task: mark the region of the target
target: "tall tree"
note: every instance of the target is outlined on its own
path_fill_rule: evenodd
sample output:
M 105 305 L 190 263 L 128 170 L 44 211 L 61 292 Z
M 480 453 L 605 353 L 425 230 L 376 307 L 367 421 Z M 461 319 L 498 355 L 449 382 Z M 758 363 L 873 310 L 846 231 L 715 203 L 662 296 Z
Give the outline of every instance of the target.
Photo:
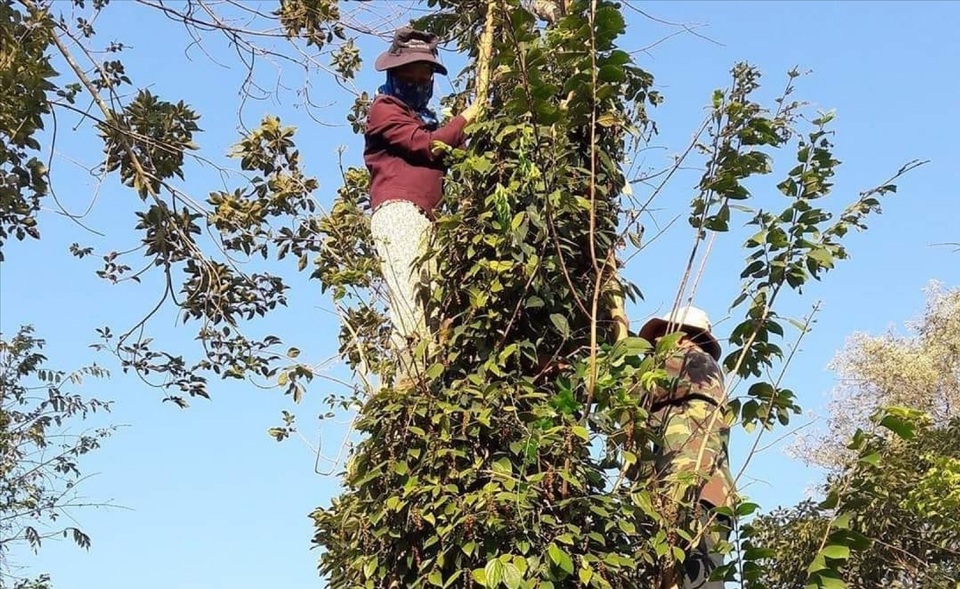
M 247 378 L 281 386 L 298 401 L 315 372 L 296 348 L 272 334 L 253 336 L 243 329 L 287 303 L 290 274 L 308 272 L 330 293 L 341 319 L 340 351 L 360 382 L 335 404 L 364 403 L 356 426 L 365 437 L 350 457 L 341 497 L 313 514 L 323 573 L 334 587 L 505 586 L 509 589 L 585 585 L 601 588 L 674 583 L 676 567 L 703 533 L 688 504 L 668 504 L 656 476 L 631 482 L 623 475 L 637 463 L 647 463 L 655 435 L 647 423 L 648 392 L 665 378 L 661 364 L 676 340 L 668 337 L 655 349 L 638 337 L 612 342 L 611 301 L 641 290 L 618 279 L 619 265 L 643 250 L 641 217 L 680 166 L 699 157 L 705 170 L 691 201 L 692 244 L 676 303 L 693 298 L 713 240 L 741 222 L 749 226 L 741 284 L 731 286 L 731 307 L 743 316 L 730 332 L 731 351 L 723 361 L 733 380 L 750 386 L 730 404 L 735 419 L 745 427 L 775 428 L 797 411 L 793 393 L 767 374 L 784 364 L 784 321 L 774 308 L 783 295 L 826 273 L 847 256 L 843 237 L 879 209 L 879 198 L 896 189 L 892 179 L 862 193 L 835 218 L 825 209 L 838 161 L 833 157 L 829 114 L 808 115 L 792 97 L 797 72 L 790 72 L 782 95 L 768 108 L 756 101 L 761 74 L 747 63 L 733 66 L 730 88 L 714 92 L 708 117 L 683 155 L 642 198 L 624 176 L 625 161 L 656 129 L 648 110 L 661 101 L 652 79 L 620 45 L 626 31 L 624 5 L 608 0 L 564 0 L 545 13 L 545 2 L 458 0 L 429 0 L 423 21 L 472 59 L 462 78 L 471 89 L 489 66 L 489 113 L 476 125 L 467 149 L 449 149 L 450 186 L 429 257 L 439 266 L 430 311 L 436 322 L 431 364 L 415 395 L 399 395 L 390 387 L 393 362 L 379 292 L 382 287 L 365 217 L 367 175 L 359 168 L 344 169 L 344 184 L 328 214 L 312 198 L 318 182 L 303 170 L 293 128 L 270 115 L 241 135 L 232 154 L 241 171 L 220 167 L 235 188 L 209 190 L 205 200 L 186 186 L 186 160 L 209 161 L 199 148 L 200 114 L 179 98 L 164 98 L 135 82 L 120 58 L 124 44 L 99 42 L 93 25 L 108 1 L 64 3 L 2 0 L 5 71 L 12 85 L 2 104 L 3 237 L 38 237 L 37 204 L 50 196 L 39 133 L 51 113 L 74 112 L 97 131 L 105 153 L 98 173 L 115 175 L 135 195 L 138 250 L 102 252 L 104 280 L 124 283 L 159 273 L 159 304 L 131 330 L 101 329 L 101 347 L 183 406 L 191 396 L 208 396 L 208 378 Z M 244 56 L 288 60 L 349 85 L 361 62 L 352 34 L 366 31 L 333 0 L 283 0 L 269 13 L 232 0 L 219 5 L 202 0 L 175 6 L 143 0 L 138 5 L 182 23 L 193 36 L 221 35 Z M 149 318 L 166 305 L 175 309 L 203 345 L 202 350 L 169 350 L 149 337 Z M 778 150 L 798 163 L 768 188 L 775 198 L 758 202 L 747 187 L 771 174 Z M 495 16 L 491 61 L 477 60 L 486 15 Z M 362 131 L 369 95 L 358 91 L 347 120 Z M 266 260 L 256 271 L 244 271 L 237 258 Z M 445 104 L 463 104 L 465 92 L 445 97 Z M 281 439 L 294 427 L 292 421 L 273 431 Z M 93 249 L 76 244 L 71 251 L 85 258 Z M 134 270 L 135 254 L 147 257 L 146 267 Z M 246 90 L 261 91 L 251 73 Z
M 840 380 L 831 403 L 829 425 L 823 433 L 803 441 L 801 456 L 828 471 L 821 501 L 808 500 L 790 508 L 781 508 L 757 518 L 748 528 L 745 541 L 768 567 L 755 586 L 788 589 L 805 587 L 809 570 L 819 567 L 835 581 L 859 589 L 878 589 L 882 587 L 911 587 L 929 589 L 953 589 L 960 575 L 960 520 L 955 516 L 960 505 L 960 355 L 960 288 L 946 289 L 933 282 L 922 317 L 910 324 L 910 335 L 890 333 L 880 336 L 858 334 L 850 338 L 832 365 Z
M 858 431 L 849 444 L 855 459 L 834 474 L 823 488 L 823 501 L 807 501 L 790 508 L 781 508 L 753 520 L 744 535 L 746 547 L 758 556 L 763 571 L 749 587 L 777 589 L 800 589 L 806 586 L 810 570 L 829 578 L 831 586 L 870 589 L 897 587 L 925 589 L 954 589 L 960 576 L 960 520 L 955 516 L 960 508 L 960 418 L 936 424 L 924 413 L 901 409 L 879 411 L 874 417 L 874 427 Z
M 22 544 L 37 551 L 44 540 L 62 536 L 82 547 L 90 546 L 90 538 L 72 522 L 71 511 L 96 504 L 79 496 L 77 483 L 82 480 L 81 461 L 84 455 L 98 448 L 102 440 L 113 432 L 112 428 L 77 431 L 89 414 L 109 410 L 109 403 L 70 392 L 86 378 L 103 378 L 107 371 L 95 365 L 69 372 L 48 368 L 43 352 L 44 340 L 36 338 L 31 327 L 22 327 L 12 338 L 0 338 L 0 588 L 42 588 L 49 581 L 45 574 L 35 578 L 22 575 L 15 557 L 15 549 Z
M 936 426 L 943 426 L 960 415 L 960 288 L 946 288 L 933 282 L 929 288 L 925 310 L 918 319 L 909 323 L 905 334 L 890 332 L 877 336 L 858 334 L 852 335 L 832 363 L 838 382 L 830 402 L 827 426 L 824 433 L 802 440 L 796 455 L 815 465 L 835 470 L 842 468 L 851 454 L 845 443 L 857 429 L 868 425 L 870 415 L 883 406 L 904 406 L 928 413 Z

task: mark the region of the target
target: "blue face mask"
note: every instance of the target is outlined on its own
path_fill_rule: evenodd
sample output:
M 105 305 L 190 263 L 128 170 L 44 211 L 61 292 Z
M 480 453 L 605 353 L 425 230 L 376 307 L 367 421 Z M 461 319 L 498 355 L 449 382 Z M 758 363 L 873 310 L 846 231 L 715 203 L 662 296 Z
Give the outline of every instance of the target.
M 380 93 L 396 97 L 412 108 L 425 123 L 432 126 L 438 125 L 437 117 L 434 112 L 426 107 L 433 95 L 433 81 L 418 84 L 399 80 L 392 72 L 388 70 L 386 83 L 379 88 Z

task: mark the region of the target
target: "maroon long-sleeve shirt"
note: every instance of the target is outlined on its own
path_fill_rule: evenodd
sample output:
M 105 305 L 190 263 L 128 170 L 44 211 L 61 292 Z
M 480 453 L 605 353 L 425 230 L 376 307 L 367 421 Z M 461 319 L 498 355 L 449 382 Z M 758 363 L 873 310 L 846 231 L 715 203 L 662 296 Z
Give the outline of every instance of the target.
M 385 200 L 408 200 L 430 214 L 442 198 L 443 176 L 446 170 L 441 153 L 435 153 L 432 148 L 434 140 L 456 147 L 461 146 L 464 141 L 463 129 L 466 123 L 465 119 L 459 115 L 440 128 L 431 131 L 409 106 L 393 96 L 379 95 L 372 104 L 368 116 L 365 137 L 364 159 L 371 176 L 370 190 L 371 204 L 374 210 Z

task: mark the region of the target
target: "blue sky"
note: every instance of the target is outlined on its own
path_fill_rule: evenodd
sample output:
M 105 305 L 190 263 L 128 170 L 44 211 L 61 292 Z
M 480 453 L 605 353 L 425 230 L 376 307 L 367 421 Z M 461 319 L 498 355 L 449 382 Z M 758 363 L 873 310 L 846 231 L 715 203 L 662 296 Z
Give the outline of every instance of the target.
M 850 259 L 799 298 L 789 298 L 780 312 L 799 317 L 821 300 L 817 321 L 785 379 L 806 409 L 820 409 L 833 382 L 826 365 L 852 332 L 879 333 L 920 313 L 929 279 L 960 286 L 960 254 L 933 244 L 960 240 L 958 133 L 960 40 L 955 33 L 960 4 L 945 2 L 648 2 L 642 9 L 664 22 L 653 22 L 628 9 L 628 48 L 641 49 L 678 30 L 672 23 L 702 24 L 696 35 L 681 33 L 638 55 L 639 65 L 652 71 L 667 101 L 653 112 L 661 133 L 645 156 L 648 166 L 659 167 L 684 148 L 703 117 L 713 89 L 728 85 L 730 66 L 744 59 L 765 71 L 763 97 L 773 98 L 793 66 L 813 73 L 799 79 L 795 96 L 836 112 L 836 154 L 842 162 L 830 208 L 838 208 L 915 158 L 932 160 L 900 182 L 900 192 L 888 199 L 867 233 L 849 237 Z M 160 402 L 160 393 L 117 371 L 109 382 L 89 382 L 81 391 L 116 402 L 108 422 L 125 426 L 86 462 L 82 494 L 94 501 L 110 500 L 119 508 L 76 511 L 73 515 L 94 540 L 89 553 L 64 542 L 46 544 L 38 557 L 22 555 L 19 562 L 50 573 L 60 589 L 166 588 L 191 589 L 318 586 L 308 513 L 338 493 L 338 479 L 315 473 L 314 449 L 297 439 L 279 445 L 264 433 L 292 403 L 278 391 L 230 383 L 214 383 L 212 401 L 196 400 L 186 412 Z M 100 325 L 131 326 L 156 300 L 152 286 L 110 286 L 96 279 L 97 259 L 77 261 L 66 250 L 73 241 L 105 251 L 134 246 L 133 195 L 105 181 L 84 223 L 109 236 L 97 237 L 51 211 L 42 215 L 43 241 L 7 244 L 0 272 L 0 328 L 6 335 L 28 322 L 48 341 L 52 364 L 67 368 L 96 360 L 112 368 L 111 360 L 87 349 Z M 184 99 L 201 113 L 203 153 L 221 163 L 237 135 L 236 95 L 243 71 L 214 64 L 195 49 L 184 53 L 188 40 L 179 27 L 130 3 L 111 3 L 96 27 L 101 36 L 133 45 L 125 58 L 131 78 L 167 99 Z M 314 123 L 290 90 L 274 100 L 247 103 L 243 120 L 250 125 L 269 112 L 296 126 L 306 169 L 320 179 L 319 201 L 329 204 L 337 188 L 337 146 L 345 145 L 344 163 L 360 166 L 360 140 L 340 123 L 348 101 L 329 81 L 315 77 L 310 92 L 316 103 L 332 103 L 314 114 L 334 127 Z M 690 234 L 683 218 L 629 267 L 625 274 L 643 288 L 647 300 L 629 309 L 635 327 L 670 304 L 688 252 Z M 291 338 L 313 363 L 335 354 L 335 319 L 316 284 L 301 281 L 288 309 L 260 328 Z M 60 119 L 53 185 L 69 210 L 83 211 L 91 201 L 96 181 L 70 159 L 95 165 L 100 152 L 87 132 L 72 132 L 73 119 Z M 818 476 L 773 448 L 752 459 L 747 493 L 765 507 L 795 503 Z M 739 291 L 740 234 L 718 242 L 698 292 L 697 303 L 719 321 Z M 336 389 L 320 381 L 296 409 L 308 443 L 332 457 L 347 430 L 345 424 L 316 425 L 323 395 Z M 656 204 L 656 222 L 665 223 L 686 209 L 699 173 L 694 168 L 681 173 Z M 190 330 L 176 329 L 173 313 L 155 317 L 152 332 L 169 346 L 192 346 Z M 194 166 L 185 189 L 200 198 L 223 184 L 212 170 Z M 371 64 L 382 45 L 366 39 L 360 43 L 366 61 L 357 85 L 373 92 L 380 81 Z M 735 462 L 742 463 L 750 440 L 738 433 L 732 450 Z M 283 81 L 293 89 L 303 80 L 295 69 L 285 68 Z M 234 63 L 221 43 L 210 43 L 211 55 Z M 771 195 L 776 179 L 756 185 L 760 197 Z M 734 323 L 720 322 L 720 335 Z

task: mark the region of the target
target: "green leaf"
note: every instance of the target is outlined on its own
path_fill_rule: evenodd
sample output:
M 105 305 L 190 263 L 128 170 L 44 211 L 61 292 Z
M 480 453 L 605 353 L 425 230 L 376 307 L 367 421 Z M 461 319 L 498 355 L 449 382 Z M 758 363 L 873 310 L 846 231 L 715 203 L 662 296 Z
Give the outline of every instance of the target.
M 508 589 L 518 589 L 522 582 L 522 575 L 516 566 L 512 563 L 505 563 L 502 568 L 503 581 L 507 588 Z
M 488 562 L 484 569 L 486 585 L 489 589 L 495 589 L 503 579 L 504 565 L 499 559 L 493 559 Z
M 597 79 L 602 82 L 615 83 L 620 83 L 627 79 L 626 72 L 624 72 L 622 67 L 614 65 L 603 65 L 597 72 Z
M 629 336 L 617 342 L 611 352 L 611 355 L 617 355 L 621 354 L 629 356 L 640 356 L 648 352 L 652 347 L 649 341 L 642 338 L 634 336 Z
M 472 577 L 476 583 L 485 588 L 487 585 L 485 570 L 481 568 L 473 569 L 471 573 Z
M 570 327 L 566 317 L 560 314 L 555 313 L 550 315 L 550 319 L 553 324 L 564 338 L 569 338 L 570 334 Z
M 743 561 L 753 561 L 763 559 L 775 558 L 777 554 L 773 549 L 767 548 L 761 548 L 755 547 L 753 548 L 749 548 L 743 552 Z
M 759 509 L 759 505 L 755 503 L 751 502 L 743 502 L 737 505 L 736 512 L 737 516 L 742 518 L 750 515 Z
M 820 587 L 823 589 L 845 589 L 847 586 L 846 582 L 839 578 L 835 577 L 828 576 L 821 574 L 820 577 Z
M 585 586 L 589 583 L 593 575 L 593 571 L 589 568 L 581 567 L 578 572 L 578 577 L 581 584 Z
M 815 260 L 821 267 L 828 268 L 833 268 L 833 256 L 825 249 L 811 249 L 808 254 L 809 258 Z
M 505 348 L 501 352 L 498 357 L 498 362 L 504 365 L 511 355 L 517 351 L 518 347 L 518 343 L 512 343 Z
M 757 278 L 765 274 L 765 272 L 760 272 L 765 268 L 765 264 L 762 260 L 758 260 L 753 262 L 745 268 L 742 272 L 740 276 L 741 278 L 745 278 L 754 274 L 757 274 Z
M 512 475 L 512 464 L 509 458 L 503 457 L 496 460 L 492 465 L 492 470 L 496 473 L 504 475 Z
M 847 560 L 850 556 L 850 548 L 843 545 L 832 544 L 824 547 L 820 552 L 827 558 L 841 560 Z
M 828 494 L 818 505 L 821 509 L 832 509 L 836 507 L 839 503 L 839 493 L 835 490 L 831 490 Z
M 509 261 L 503 261 L 495 260 L 493 261 L 489 261 L 487 264 L 490 269 L 497 273 L 503 273 L 508 271 L 513 268 L 514 264 Z
M 467 165 L 474 170 L 481 174 L 484 174 L 493 168 L 493 164 L 487 159 L 482 157 L 472 157 L 467 161 Z
M 372 556 L 367 562 L 364 566 L 363 573 L 366 578 L 371 578 L 375 572 L 378 566 L 378 560 L 376 556 Z
M 573 563 L 569 555 L 558 546 L 552 543 L 548 547 L 548 554 L 552 562 L 565 572 L 569 574 L 573 572 Z
M 839 529 L 830 535 L 830 541 L 836 543 L 841 543 L 851 549 L 851 551 L 860 551 L 865 550 L 871 546 L 871 540 L 861 533 L 851 529 Z
M 522 556 L 513 556 L 513 563 L 519 572 L 521 576 L 525 575 L 528 569 L 528 563 L 527 559 Z
M 613 112 L 604 113 L 597 118 L 597 124 L 603 127 L 611 127 L 619 124 L 620 120 L 619 116 Z
M 903 419 L 897 416 L 888 414 L 881 419 L 879 425 L 888 429 L 894 432 L 902 439 L 912 439 L 915 435 L 916 429 L 916 425 L 909 421 Z
M 629 54 L 625 51 L 618 49 L 611 52 L 604 61 L 605 64 L 616 65 L 621 66 L 631 62 L 632 60 Z
M 449 587 L 459 579 L 463 571 L 461 569 L 457 569 L 443 584 L 444 589 Z
M 845 512 L 840 514 L 835 518 L 831 524 L 833 528 L 840 529 L 847 529 L 850 527 L 850 523 L 853 516 L 853 512 Z
M 655 350 L 656 354 L 663 354 L 670 350 L 674 350 L 676 347 L 679 341 L 683 336 L 682 332 L 678 331 L 663 336 L 658 339 L 656 343 Z
M 576 425 L 571 428 L 573 433 L 587 443 L 589 440 L 589 433 L 586 428 L 582 426 Z
M 437 379 L 443 372 L 444 368 L 443 364 L 439 363 L 435 363 L 427 369 L 425 377 L 429 380 Z
M 817 554 L 814 559 L 808 567 L 807 572 L 811 574 L 826 569 L 827 567 L 825 560 L 825 557 L 821 554 Z
M 631 494 L 631 499 L 634 505 L 638 506 L 644 513 L 646 515 L 656 521 L 660 521 L 660 513 L 654 508 L 649 491 L 642 491 Z
M 810 576 L 808 584 L 806 586 L 807 589 L 843 589 L 847 586 L 845 582 L 837 576 L 833 571 L 826 569 L 821 569 Z
M 678 562 L 682 562 L 685 558 L 685 554 L 682 548 L 678 546 L 672 546 L 671 550 L 674 559 Z

